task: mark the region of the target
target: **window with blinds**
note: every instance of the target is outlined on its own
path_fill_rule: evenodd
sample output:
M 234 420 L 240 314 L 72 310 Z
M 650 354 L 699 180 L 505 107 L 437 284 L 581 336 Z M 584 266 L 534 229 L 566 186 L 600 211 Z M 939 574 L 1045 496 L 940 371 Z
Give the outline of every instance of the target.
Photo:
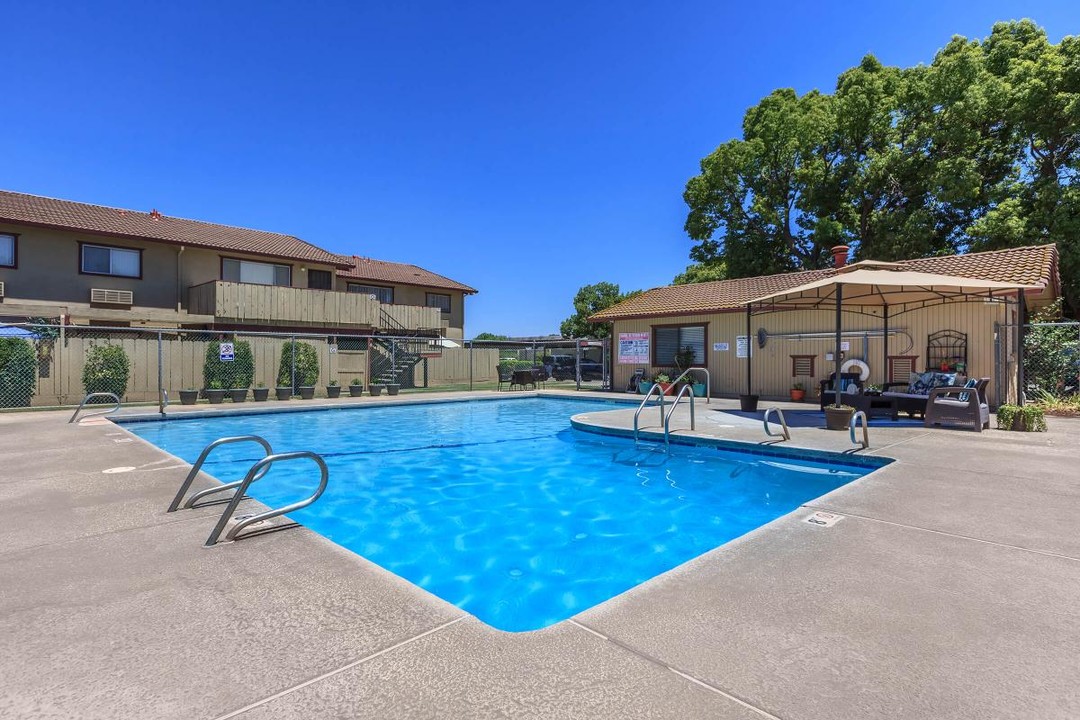
M 704 365 L 706 358 L 705 344 L 706 340 L 706 327 L 702 325 L 689 325 L 685 326 L 673 326 L 653 327 L 653 365 L 658 366 L 675 366 L 675 355 L 685 348 L 691 348 L 694 352 L 694 365 Z
M 792 367 L 792 377 L 815 377 L 815 362 L 816 356 L 810 355 L 791 355 Z

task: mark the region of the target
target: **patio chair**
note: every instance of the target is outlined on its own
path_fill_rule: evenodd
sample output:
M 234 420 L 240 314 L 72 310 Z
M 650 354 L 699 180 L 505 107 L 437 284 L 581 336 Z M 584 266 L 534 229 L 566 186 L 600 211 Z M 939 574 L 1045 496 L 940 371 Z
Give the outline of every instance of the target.
M 908 416 L 913 418 L 917 416 L 925 418 L 927 404 L 931 391 L 937 388 L 956 388 L 957 374 L 929 371 L 925 373 L 913 373 L 908 381 L 888 382 L 883 384 L 882 396 L 895 399 L 898 412 L 905 412 Z
M 497 368 L 498 380 L 497 391 L 501 391 L 504 384 L 507 385 L 509 390 L 513 380 L 513 370 L 508 366 L 499 365 Z
M 857 372 L 853 373 L 841 373 L 841 400 L 844 401 L 844 395 L 860 394 L 863 390 L 863 384 L 860 378 L 860 373 Z M 820 408 L 823 412 L 825 407 L 834 403 L 835 397 L 835 391 L 834 382 L 835 372 L 830 374 L 827 378 L 820 381 Z
M 931 389 L 925 409 L 924 426 L 947 425 L 966 427 L 979 432 L 989 428 L 989 409 L 985 397 L 985 390 L 989 382 L 989 378 L 972 379 L 963 387 L 941 387 Z

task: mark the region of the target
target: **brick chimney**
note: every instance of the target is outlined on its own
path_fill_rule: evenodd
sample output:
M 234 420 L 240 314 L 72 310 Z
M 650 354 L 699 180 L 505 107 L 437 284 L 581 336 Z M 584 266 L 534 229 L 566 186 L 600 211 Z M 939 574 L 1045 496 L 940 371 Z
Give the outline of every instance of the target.
M 845 245 L 839 245 L 831 248 L 831 252 L 833 256 L 834 267 L 838 269 L 843 267 L 846 264 L 849 250 L 849 246 Z

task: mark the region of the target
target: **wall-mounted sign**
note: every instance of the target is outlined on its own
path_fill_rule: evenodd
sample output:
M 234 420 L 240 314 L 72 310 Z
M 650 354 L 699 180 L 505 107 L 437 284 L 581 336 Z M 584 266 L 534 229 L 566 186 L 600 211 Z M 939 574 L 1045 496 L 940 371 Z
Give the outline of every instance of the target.
M 618 364 L 650 364 L 650 341 L 649 332 L 630 332 L 628 333 L 619 333 L 618 342 Z
M 221 342 L 219 348 L 219 359 L 222 361 L 229 362 L 234 361 L 235 355 L 234 344 L 230 342 Z
M 714 342 L 713 345 L 713 350 L 716 352 L 724 352 L 729 351 L 730 347 L 728 342 Z
M 752 348 L 749 341 L 749 336 L 737 336 L 736 341 L 736 358 L 748 358 L 752 353 Z

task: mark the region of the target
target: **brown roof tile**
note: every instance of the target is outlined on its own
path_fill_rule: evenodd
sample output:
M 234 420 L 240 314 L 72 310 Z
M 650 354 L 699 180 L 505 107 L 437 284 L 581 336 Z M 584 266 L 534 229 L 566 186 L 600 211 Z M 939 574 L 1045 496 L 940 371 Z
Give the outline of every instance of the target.
M 338 277 L 376 282 L 392 283 L 462 291 L 466 294 L 474 294 L 478 291 L 471 287 L 437 274 L 415 265 L 384 261 L 356 256 L 351 257 L 351 269 L 338 271 Z
M 607 322 L 618 319 L 709 313 L 743 308 L 748 301 L 833 275 L 836 270 L 827 269 L 654 288 L 591 316 L 592 322 Z M 895 263 L 903 268 L 917 271 L 1019 284 L 1049 286 L 1056 292 L 1060 286 L 1057 263 L 1057 250 L 1054 244 L 902 261 Z
M 294 236 L 172 217 L 163 215 L 75 202 L 0 190 L 0 221 L 87 232 L 94 234 L 179 244 L 285 259 L 323 263 L 346 268 L 350 259 L 323 250 Z

